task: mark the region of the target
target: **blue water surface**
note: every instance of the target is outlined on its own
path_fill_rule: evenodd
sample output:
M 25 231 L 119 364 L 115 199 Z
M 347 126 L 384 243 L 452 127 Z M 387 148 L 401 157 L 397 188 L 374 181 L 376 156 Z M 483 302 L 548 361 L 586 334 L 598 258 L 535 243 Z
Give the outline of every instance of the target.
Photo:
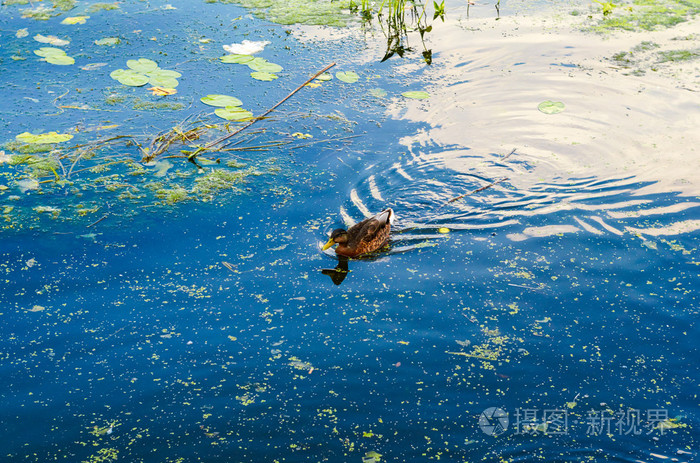
M 398 140 L 425 127 L 386 116 L 383 101 L 366 93 L 369 88 L 386 88 L 390 98 L 406 90 L 406 79 L 397 72 L 402 62 L 337 60 L 339 56 L 367 54 L 360 41 L 334 41 L 323 47 L 297 42 L 283 27 L 250 17 L 238 6 L 194 2 L 154 12 L 141 2 L 126 2 L 118 12 L 95 13 L 86 27 L 69 30 L 77 65 L 104 60 L 109 66 L 87 74 L 39 63 L 31 55 L 33 34 L 55 32 L 62 16 L 42 23 L 20 18 L 15 7 L 2 7 L 3 126 L 7 142 L 22 131 L 72 131 L 80 143 L 92 135 L 73 128 L 119 123 L 121 131 L 142 136 L 168 129 L 189 115 L 210 111 L 197 100 L 208 93 L 237 94 L 258 115 L 328 63 L 338 61 L 337 70 L 356 69 L 363 79 L 356 87 L 334 81 L 299 93 L 268 120 L 255 124 L 262 131 L 249 145 L 283 139 L 292 143 L 263 151 L 235 152 L 236 159 L 263 172 L 210 199 L 166 204 L 151 195 L 129 201 L 90 183 L 95 176 L 76 176 L 73 185 L 42 183 L 38 190 L 21 191 L 16 183 L 28 174 L 4 163 L 0 207 L 10 206 L 0 244 L 2 291 L 0 295 L 0 451 L 2 461 L 266 462 L 345 461 L 447 461 L 692 461 L 697 458 L 699 416 L 697 231 L 670 235 L 633 232 L 696 223 L 699 214 L 691 198 L 674 193 L 630 195 L 647 185 L 633 178 L 563 178 L 521 192 L 505 182 L 450 203 L 450 199 L 498 180 L 454 172 L 427 159 L 447 148 L 433 143 L 410 149 Z M 350 261 L 347 277 L 338 286 L 321 270 L 335 268 L 337 260 L 319 249 L 332 229 L 392 206 L 398 217 L 390 247 L 372 258 Z M 147 98 L 145 88 L 123 88 L 108 76 L 128 59 L 146 57 L 183 74 L 176 98 L 186 106 L 180 111 L 136 111 L 127 106 L 106 107 L 103 96 L 113 92 Z M 234 65 L 219 64 L 220 45 L 247 38 L 273 41 L 262 56 L 285 67 L 277 82 L 256 82 Z M 101 37 L 138 30 L 122 48 L 99 49 L 89 44 Z M 184 159 L 175 159 L 165 178 L 195 179 L 201 173 Z M 66 89 L 74 102 L 114 111 L 79 111 L 51 103 Z M 421 66 L 410 76 L 414 91 L 437 70 Z M 83 217 L 70 212 L 78 202 L 100 209 Z M 464 163 L 476 157 L 488 162 L 506 153 L 468 153 Z M 118 145 L 112 155 L 139 157 L 132 146 Z M 59 216 L 35 211 L 37 205 L 61 207 Z M 492 406 L 507 414 L 508 422 L 486 412 Z M 547 208 L 571 196 L 574 207 Z M 14 38 L 15 30 L 28 26 L 29 38 Z M 294 140 L 291 132 L 309 133 L 312 139 Z M 215 45 L 200 44 L 201 36 L 215 38 Z M 599 212 L 614 204 L 615 216 Z M 9 59 L 22 52 L 27 61 Z

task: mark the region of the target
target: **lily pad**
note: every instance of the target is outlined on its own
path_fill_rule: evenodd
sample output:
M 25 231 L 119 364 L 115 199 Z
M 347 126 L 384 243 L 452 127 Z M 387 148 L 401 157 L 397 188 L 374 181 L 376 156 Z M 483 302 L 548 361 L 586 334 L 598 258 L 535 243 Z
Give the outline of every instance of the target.
M 57 56 L 61 55 L 65 57 L 66 53 L 64 50 L 58 48 L 48 47 L 43 47 L 37 50 L 34 50 L 34 53 L 39 56 L 46 58 L 50 56 Z
M 347 83 L 353 83 L 357 82 L 359 78 L 358 74 L 353 71 L 340 71 L 335 74 L 335 77 L 341 81 Z
M 61 24 L 71 25 L 80 24 L 85 24 L 87 19 L 89 19 L 89 16 L 77 16 L 73 17 L 67 17 L 61 21 Z
M 60 134 L 54 131 L 46 133 L 40 134 L 32 134 L 28 132 L 21 133 L 15 137 L 16 140 L 23 143 L 32 144 L 51 144 L 64 142 L 69 140 L 73 138 L 73 136 L 69 134 Z
M 538 110 L 546 114 L 556 114 L 561 112 L 565 109 L 565 105 L 561 102 L 557 102 L 546 100 L 538 105 Z
M 45 58 L 45 61 L 51 64 L 60 65 L 71 65 L 75 63 L 75 59 L 69 56 L 65 55 L 50 55 Z
M 117 80 L 122 77 L 124 77 L 128 75 L 141 75 L 143 74 L 137 72 L 130 69 L 118 69 L 116 70 L 115 70 L 110 73 L 110 77 L 116 80 Z
M 157 63 L 149 59 L 141 58 L 137 60 L 128 60 L 127 65 L 129 68 L 138 72 L 145 73 L 154 71 L 159 68 Z
M 176 71 L 172 70 L 162 69 L 159 68 L 155 70 L 147 73 L 148 76 L 152 78 L 172 78 L 176 79 L 181 77 L 183 75 Z
M 252 112 L 241 108 L 237 106 L 228 106 L 224 108 L 218 108 L 214 111 L 217 116 L 227 120 L 236 121 L 242 121 L 251 119 L 253 116 Z
M 270 81 L 274 80 L 278 78 L 278 76 L 274 74 L 267 72 L 258 71 L 250 73 L 252 78 L 262 81 Z
M 239 64 L 245 64 L 253 60 L 255 58 L 251 55 L 235 54 L 230 54 L 224 56 L 220 58 L 223 63 L 232 64 L 230 63 Z
M 46 36 L 40 34 L 34 35 L 34 40 L 41 43 L 47 43 L 56 46 L 64 46 L 70 43 L 68 40 L 61 39 L 55 36 L 50 35 Z
M 225 108 L 226 107 L 239 107 L 243 104 L 241 100 L 232 96 L 227 95 L 215 94 L 211 94 L 200 99 L 201 102 L 208 105 L 213 106 Z
M 113 46 L 118 44 L 122 42 L 121 41 L 118 37 L 106 37 L 108 38 L 104 38 L 97 40 L 95 40 L 94 43 L 99 46 Z
M 414 99 L 426 99 L 430 97 L 430 93 L 423 91 L 406 91 L 408 92 L 403 92 L 401 95 L 407 98 Z
M 115 80 L 117 80 L 124 85 L 130 86 L 137 87 L 145 85 L 149 82 L 149 78 L 142 74 L 135 73 L 133 74 L 126 74 L 122 75 Z
M 169 88 L 174 88 L 178 86 L 179 82 L 175 78 L 157 75 L 156 76 L 150 75 L 149 78 L 149 83 L 154 86 Z
M 317 79 L 314 79 L 322 82 L 329 81 L 333 79 L 333 77 L 330 73 L 326 72 L 315 78 Z
M 383 98 L 387 96 L 387 92 L 383 89 L 379 88 L 369 89 L 370 96 L 371 95 L 377 98 Z
M 251 66 L 261 65 L 268 62 L 265 58 L 258 57 L 254 57 L 253 59 L 245 63 L 247 65 L 252 68 Z
M 277 73 L 283 70 L 283 67 L 277 64 L 266 61 L 267 60 L 260 61 L 256 58 L 248 63 L 247 62 L 248 67 L 254 71 L 264 72 L 269 73 Z

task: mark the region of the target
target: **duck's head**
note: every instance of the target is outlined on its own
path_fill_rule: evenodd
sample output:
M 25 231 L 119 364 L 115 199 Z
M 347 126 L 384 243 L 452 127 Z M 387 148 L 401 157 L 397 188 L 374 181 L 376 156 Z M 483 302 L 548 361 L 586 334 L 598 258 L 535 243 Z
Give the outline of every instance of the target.
M 323 246 L 322 250 L 326 250 L 335 244 L 342 244 L 348 242 L 348 232 L 344 229 L 337 229 L 333 230 L 327 243 Z

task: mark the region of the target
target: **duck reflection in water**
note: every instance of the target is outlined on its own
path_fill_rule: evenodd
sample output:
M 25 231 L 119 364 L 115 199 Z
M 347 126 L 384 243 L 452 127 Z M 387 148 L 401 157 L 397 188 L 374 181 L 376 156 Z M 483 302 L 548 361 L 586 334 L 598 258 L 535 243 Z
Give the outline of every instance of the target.
M 348 265 L 348 257 L 339 256 L 339 261 L 335 268 L 331 269 L 321 269 L 322 273 L 329 276 L 335 285 L 340 285 L 344 280 L 349 272 Z

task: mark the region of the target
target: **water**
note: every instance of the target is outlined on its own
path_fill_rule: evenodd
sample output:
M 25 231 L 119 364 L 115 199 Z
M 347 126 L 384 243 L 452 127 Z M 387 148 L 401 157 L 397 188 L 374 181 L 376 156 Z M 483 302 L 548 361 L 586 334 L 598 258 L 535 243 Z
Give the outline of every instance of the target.
M 338 70 L 355 69 L 363 77 L 359 85 L 323 85 L 288 101 L 251 144 L 277 140 L 298 131 L 315 137 L 266 151 L 234 153 L 259 170 L 275 167 L 207 200 L 161 205 L 146 186 L 155 178 L 155 166 L 132 181 L 127 170 L 111 170 L 145 196 L 130 201 L 90 182 L 101 173 L 76 177 L 74 186 L 45 184 L 37 191 L 20 192 L 15 182 L 26 174 L 4 164 L 0 206 L 13 205 L 0 246 L 3 291 L 0 296 L 1 451 L 4 461 L 358 461 L 376 451 L 384 461 L 695 461 L 698 435 L 697 213 L 696 134 L 686 129 L 699 117 L 693 94 L 670 82 L 624 76 L 593 78 L 556 64 L 562 48 L 573 47 L 571 62 L 582 63 L 590 46 L 523 32 L 520 42 L 492 38 L 514 30 L 489 16 L 464 47 L 455 38 L 464 23 L 449 24 L 431 39 L 436 63 L 429 69 L 413 60 L 376 63 L 382 44 L 322 36 L 315 28 L 293 29 L 289 36 L 276 26 L 250 18 L 232 21 L 246 12 L 231 5 L 202 5 L 150 13 L 136 3 L 102 19 L 117 31 L 140 29 L 150 31 L 123 53 L 100 51 L 112 70 L 131 57 L 152 56 L 160 48 L 183 57 L 158 63 L 184 73 L 177 97 L 192 104 L 182 111 L 136 112 L 123 105 L 116 113 L 82 111 L 50 117 L 55 88 L 34 94 L 21 80 L 37 63 L 8 61 L 8 80 L 1 90 L 13 105 L 3 109 L 6 132 L 58 130 L 118 122 L 126 133 L 158 132 L 202 109 L 198 96 L 218 92 L 238 95 L 258 115 L 323 65 L 338 59 Z M 336 266 L 334 257 L 319 250 L 329 231 L 390 206 L 399 215 L 390 249 L 375 258 L 351 261 L 346 279 L 338 286 L 320 270 Z M 264 56 L 286 67 L 278 82 L 263 88 L 235 68 L 203 64 L 220 56 L 220 44 L 237 41 L 245 37 L 274 41 Z M 59 22 L 27 23 L 3 7 L 3 31 L 32 27 L 30 38 L 11 46 L 28 48 L 32 34 L 55 32 Z M 164 180 L 191 187 L 200 173 L 184 160 L 175 159 Z M 84 102 L 100 106 L 105 86 L 115 85 L 104 72 L 91 85 Z M 568 105 L 565 114 L 544 116 L 535 109 L 541 100 L 558 97 Z M 479 419 L 492 406 L 509 413 L 504 433 Z M 432 93 L 428 101 L 406 101 L 395 95 L 424 87 Z M 22 91 L 39 100 L 37 112 L 19 113 Z M 93 38 L 88 28 L 69 33 L 86 47 Z M 38 205 L 61 207 L 58 217 L 32 209 Z M 382 101 L 365 93 L 378 86 L 390 94 Z M 640 109 L 630 121 L 616 114 L 626 108 Z M 211 47 L 191 39 L 202 35 L 217 37 Z M 79 215 L 76 201 L 99 210 Z M 653 90 L 635 98 L 640 82 Z M 601 130 L 601 119 L 616 129 Z M 575 143 L 561 134 L 575 132 Z

